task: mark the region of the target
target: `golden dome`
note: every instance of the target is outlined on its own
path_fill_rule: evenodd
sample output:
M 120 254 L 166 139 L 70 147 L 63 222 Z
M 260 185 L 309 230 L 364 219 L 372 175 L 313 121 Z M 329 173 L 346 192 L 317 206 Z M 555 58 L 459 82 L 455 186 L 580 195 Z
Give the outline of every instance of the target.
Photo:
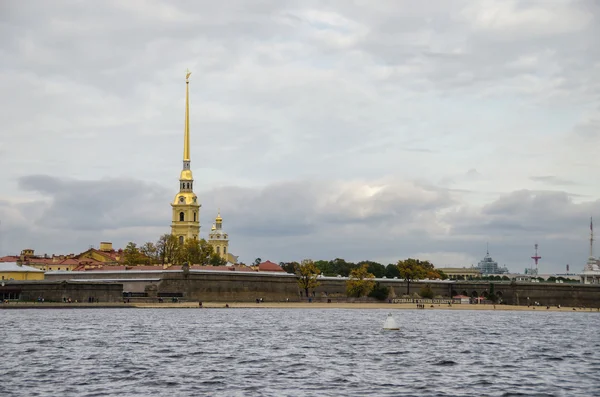
M 185 205 L 192 204 L 199 205 L 197 196 L 192 192 L 179 192 L 175 197 L 173 201 L 172 205 Z
M 222 219 L 220 213 L 220 209 L 218 212 L 217 218 L 216 216 L 215 221 L 220 223 L 221 221 L 222 223 Z
M 191 181 L 193 180 L 192 171 L 188 169 L 189 170 L 184 170 L 186 169 L 182 170 L 180 176 L 180 180 L 187 180 Z
M 216 227 L 214 223 L 211 228 L 211 232 L 212 231 L 216 230 Z

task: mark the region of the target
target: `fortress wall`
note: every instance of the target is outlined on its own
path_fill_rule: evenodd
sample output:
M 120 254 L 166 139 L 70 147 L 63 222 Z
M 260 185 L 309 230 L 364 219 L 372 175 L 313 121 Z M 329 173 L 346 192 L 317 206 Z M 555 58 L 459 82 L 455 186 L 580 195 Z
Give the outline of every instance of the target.
M 1 292 L 3 288 L 20 289 L 20 297 L 22 301 L 35 301 L 40 297 L 44 298 L 45 302 L 62 302 L 64 298 L 71 298 L 72 301 L 87 302 L 89 297 L 93 297 L 101 302 L 117 302 L 122 301 L 122 294 L 123 288 L 122 284 L 116 283 L 94 283 L 72 282 L 49 282 L 45 281 L 33 282 L 25 282 L 11 281 L 10 283 L 6 283 L 5 287 L 0 287 Z
M 67 280 L 71 279 L 102 280 L 113 280 L 121 285 L 125 292 L 148 292 L 151 297 L 161 293 L 183 293 L 183 299 L 190 300 L 219 301 L 253 301 L 257 298 L 273 301 L 294 301 L 305 300 L 304 292 L 299 289 L 294 275 L 269 273 L 221 271 L 192 271 L 188 273 L 177 271 L 63 272 L 55 272 L 47 273 L 47 280 Z M 543 305 L 600 307 L 600 286 L 577 284 L 533 283 L 525 282 L 516 283 L 506 282 L 421 282 L 410 282 L 410 294 L 418 293 L 423 285 L 429 284 L 435 295 L 447 297 L 459 294 L 482 296 L 485 291 L 489 292 L 493 283 L 495 293 L 501 295 L 505 303 L 519 305 L 527 305 L 527 296 L 531 304 L 536 301 Z M 337 300 L 346 299 L 346 280 L 342 278 L 325 277 L 319 279 L 320 285 L 315 290 L 314 298 L 321 300 L 328 297 Z M 396 279 L 378 279 L 381 285 L 393 288 L 392 297 L 400 297 L 406 294 L 406 282 Z
M 191 272 L 187 274 L 183 272 L 165 272 L 158 286 L 157 294 L 173 293 L 182 292 L 185 300 L 212 301 L 253 301 L 260 297 L 267 301 L 298 301 L 299 297 L 297 284 L 295 276 L 273 274 L 221 272 Z

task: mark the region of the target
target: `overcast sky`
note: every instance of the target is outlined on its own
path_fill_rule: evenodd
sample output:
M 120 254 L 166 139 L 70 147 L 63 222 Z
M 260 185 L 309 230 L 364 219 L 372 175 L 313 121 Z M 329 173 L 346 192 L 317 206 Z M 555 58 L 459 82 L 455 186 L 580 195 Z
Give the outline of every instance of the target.
M 600 231 L 600 186 L 598 182 L 600 131 L 600 3 L 594 0 L 570 1 L 268 1 L 7 1 L 0 3 L 0 254 L 12 254 L 30 246 L 40 253 L 77 253 L 106 240 L 121 248 L 129 241 L 144 243 L 170 231 L 171 201 L 177 192 L 183 141 L 185 70 L 190 68 L 191 153 L 196 192 L 201 200 L 201 234 L 205 238 L 220 206 L 232 252 L 242 261 L 319 259 L 376 260 L 385 264 L 409 257 L 428 259 L 438 266 L 471 266 L 485 255 L 487 241 L 493 258 L 515 272 L 530 266 L 535 241 L 540 244 L 540 272 L 581 271 L 589 252 L 589 218 L 596 215 Z

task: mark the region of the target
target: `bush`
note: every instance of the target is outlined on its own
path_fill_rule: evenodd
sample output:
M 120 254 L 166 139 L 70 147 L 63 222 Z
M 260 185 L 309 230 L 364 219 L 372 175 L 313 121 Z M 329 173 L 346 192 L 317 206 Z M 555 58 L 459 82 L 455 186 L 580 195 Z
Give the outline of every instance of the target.
M 433 299 L 434 295 L 433 290 L 432 290 L 430 285 L 428 283 L 420 288 L 420 296 L 423 298 L 429 299 Z
M 368 296 L 376 299 L 380 301 L 383 301 L 387 299 L 389 295 L 389 287 L 383 286 L 381 286 L 379 282 L 376 282 L 376 284 L 368 295 Z

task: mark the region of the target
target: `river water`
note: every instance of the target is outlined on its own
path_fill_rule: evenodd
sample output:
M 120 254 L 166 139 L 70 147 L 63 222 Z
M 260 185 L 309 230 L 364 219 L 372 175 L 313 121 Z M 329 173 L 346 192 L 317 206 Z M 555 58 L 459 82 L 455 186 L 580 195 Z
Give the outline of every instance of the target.
M 600 313 L 415 310 L 299 309 L 258 309 L 54 309 L 0 310 L 0 333 L 2 352 L 0 363 L 0 396 L 368 396 L 600 396 Z M 401 327 L 401 331 L 383 331 L 382 324 L 389 311 Z

